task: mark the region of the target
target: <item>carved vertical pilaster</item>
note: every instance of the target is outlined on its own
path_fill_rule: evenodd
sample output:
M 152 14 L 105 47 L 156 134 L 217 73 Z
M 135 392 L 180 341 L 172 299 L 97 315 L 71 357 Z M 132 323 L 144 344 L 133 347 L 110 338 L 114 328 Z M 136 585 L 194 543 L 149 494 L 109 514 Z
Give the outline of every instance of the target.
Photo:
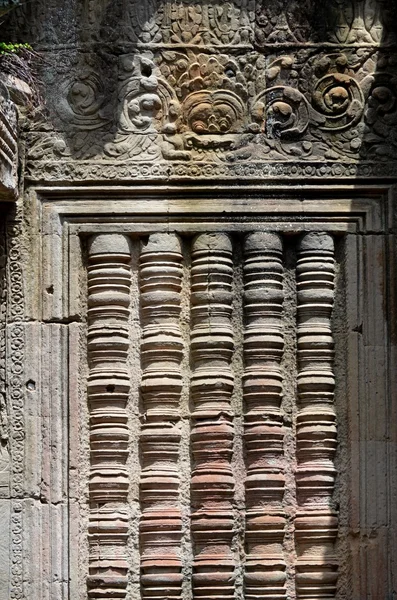
M 331 319 L 334 301 L 335 273 L 334 242 L 330 235 L 323 233 L 311 233 L 304 236 L 300 244 L 297 267 L 298 319 L 298 398 L 297 435 L 297 489 L 298 511 L 295 523 L 295 531 L 297 551 L 296 580 L 297 598 L 302 599 L 335 598 L 338 565 L 334 547 L 338 528 L 338 518 L 332 503 L 336 472 L 334 463 L 337 441 L 336 415 L 334 404 L 334 392 L 335 382 L 333 369 L 334 355 L 334 344 L 331 327 Z
M 231 467 L 234 431 L 231 398 L 234 386 L 231 362 L 234 349 L 233 331 L 231 322 L 233 265 L 232 260 L 232 246 L 230 238 L 224 234 L 201 234 L 194 239 L 192 251 L 192 307 L 191 311 L 192 325 L 191 347 L 193 368 L 191 384 L 191 397 L 194 408 L 192 416 L 193 426 L 191 435 L 193 462 L 193 469 L 191 485 L 192 533 L 194 551 L 193 574 L 193 598 L 234 599 L 234 582 L 235 562 L 231 547 L 233 535 L 234 516 L 233 511 L 234 479 Z
M 129 345 L 129 332 L 128 327 L 131 277 L 129 240 L 126 236 L 105 234 L 95 236 L 89 241 L 88 289 L 88 395 L 90 426 L 90 455 L 89 498 L 90 507 L 89 522 L 89 562 L 88 595 L 91 599 L 108 598 L 125 598 L 128 580 L 127 542 L 128 536 L 128 499 L 129 477 L 126 466 L 129 442 L 127 404 L 130 388 L 130 380 L 127 364 Z
M 281 362 L 284 346 L 282 315 L 283 311 L 283 281 L 282 242 L 280 237 L 273 233 L 258 232 L 247 235 L 244 245 L 244 361 L 243 389 L 244 405 L 244 434 L 247 474 L 245 486 L 246 492 L 246 542 L 245 599 L 286 598 L 286 565 L 283 553 L 283 544 L 286 519 L 283 508 L 285 482 L 284 467 L 284 431 L 281 412 L 282 392 L 282 381 Z
M 142 515 L 140 525 L 141 547 L 141 595 L 146 598 L 175 600 L 181 598 L 182 576 L 181 547 L 182 525 L 180 502 L 179 456 L 181 435 L 179 426 L 182 385 L 181 363 L 183 356 L 183 341 L 180 321 L 181 311 L 181 294 L 183 270 L 182 263 L 183 258 L 180 239 L 174 234 L 159 233 L 151 235 L 147 244 L 142 250 L 140 260 L 141 311 L 143 328 L 141 351 L 142 373 L 141 389 L 144 417 L 141 435 L 141 452 L 142 468 L 140 484 L 140 494 Z

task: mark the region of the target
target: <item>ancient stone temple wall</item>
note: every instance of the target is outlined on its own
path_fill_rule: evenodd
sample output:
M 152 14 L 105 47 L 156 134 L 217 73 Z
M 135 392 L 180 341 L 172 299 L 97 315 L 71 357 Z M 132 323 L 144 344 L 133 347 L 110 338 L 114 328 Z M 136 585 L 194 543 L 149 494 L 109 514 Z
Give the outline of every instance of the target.
M 311 600 L 393 600 L 396 596 L 397 504 L 396 238 L 397 53 L 392 4 L 380 0 L 284 1 L 83 1 L 37 0 L 11 11 L 2 31 L 16 41 L 30 42 L 41 58 L 36 67 L 40 103 L 18 106 L 18 149 L 4 150 L 13 179 L 3 193 L 0 239 L 0 600 Z M 8 109 L 7 130 L 16 132 L 15 110 L 4 89 Z

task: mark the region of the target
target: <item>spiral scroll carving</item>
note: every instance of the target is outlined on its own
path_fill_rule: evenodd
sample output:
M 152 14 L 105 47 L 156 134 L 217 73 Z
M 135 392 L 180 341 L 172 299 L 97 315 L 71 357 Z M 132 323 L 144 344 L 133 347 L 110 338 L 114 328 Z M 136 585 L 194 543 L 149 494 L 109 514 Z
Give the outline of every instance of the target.
M 180 322 L 182 277 L 183 273 L 181 243 L 178 237 L 172 234 L 152 234 L 141 252 L 140 265 L 141 308 L 143 328 L 141 355 L 143 371 L 141 386 L 141 393 L 145 418 L 142 428 L 141 441 L 142 470 L 140 484 L 140 492 L 142 515 L 140 526 L 141 546 L 141 589 L 143 598 L 176 600 L 181 597 L 182 575 L 181 551 L 182 521 L 179 494 L 180 485 L 179 474 L 179 463 L 180 429 L 178 425 L 182 387 L 181 363 L 183 356 L 183 342 Z
M 270 138 L 277 139 L 295 139 L 300 137 L 306 130 L 309 124 L 309 113 L 307 101 L 304 96 L 300 91 L 288 86 L 275 86 L 264 91 L 255 99 L 254 103 L 253 116 L 256 121 L 261 124 L 261 130 L 264 130 Z
M 336 472 L 334 461 L 337 443 L 337 431 L 334 398 L 335 379 L 333 369 L 334 345 L 331 327 L 331 319 L 334 301 L 335 273 L 334 242 L 330 235 L 323 233 L 310 233 L 303 237 L 300 245 L 297 268 L 298 306 L 298 395 L 299 401 L 297 421 L 297 489 L 298 511 L 295 523 L 295 533 L 297 549 L 296 580 L 297 598 L 304 600 L 311 598 L 335 598 L 338 563 L 334 547 L 338 531 L 338 516 L 333 506 L 333 495 Z
M 284 532 L 286 524 L 286 517 L 283 510 L 285 479 L 283 463 L 284 453 L 284 432 L 281 413 L 282 383 L 281 362 L 284 346 L 282 315 L 283 311 L 283 282 L 282 241 L 278 234 L 260 232 L 250 234 L 246 237 L 244 247 L 244 309 L 245 317 L 244 340 L 244 360 L 245 366 L 243 379 L 245 430 L 244 434 L 247 472 L 246 485 L 246 540 L 245 599 L 286 598 L 286 565 L 283 553 Z
M 90 426 L 90 454 L 89 501 L 90 505 L 89 522 L 89 560 L 88 597 L 94 600 L 105 598 L 125 598 L 128 581 L 128 503 L 129 475 L 126 467 L 129 440 L 127 404 L 130 387 L 130 379 L 127 367 L 127 358 L 129 347 L 128 321 L 130 312 L 130 282 L 131 278 L 129 241 L 125 236 L 105 234 L 90 238 L 89 249 L 88 282 L 88 395 Z
M 364 100 L 362 90 L 356 81 L 348 75 L 343 73 L 330 73 L 319 80 L 316 85 L 313 92 L 313 106 L 324 119 L 321 124 L 322 129 L 336 131 L 343 130 L 357 123 L 361 118 L 364 108 Z
M 193 470 L 191 483 L 192 533 L 194 551 L 193 574 L 193 597 L 198 598 L 225 600 L 234 598 L 235 582 L 235 560 L 231 549 L 234 523 L 233 502 L 235 484 L 231 466 L 234 431 L 231 401 L 234 384 L 231 362 L 234 349 L 233 330 L 231 321 L 232 305 L 232 286 L 233 272 L 231 239 L 225 234 L 204 234 L 196 237 L 193 243 L 192 258 L 192 335 L 191 346 L 193 369 L 191 384 L 191 395 L 194 408 L 192 416 L 193 426 L 191 437 L 193 461 Z

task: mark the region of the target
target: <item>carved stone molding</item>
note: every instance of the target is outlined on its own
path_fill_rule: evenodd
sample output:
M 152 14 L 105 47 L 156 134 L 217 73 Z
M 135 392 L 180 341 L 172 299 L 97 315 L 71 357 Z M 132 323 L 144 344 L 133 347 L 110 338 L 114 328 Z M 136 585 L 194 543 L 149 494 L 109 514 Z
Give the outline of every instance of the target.
M 296 476 L 298 511 L 295 521 L 295 535 L 297 547 L 296 580 L 297 598 L 302 599 L 335 597 L 336 592 L 338 560 L 335 551 L 335 543 L 338 533 L 338 515 L 333 502 L 336 471 L 334 460 L 337 446 L 336 415 L 334 403 L 335 376 L 334 371 L 334 342 L 331 327 L 331 319 L 334 302 L 335 286 L 335 269 L 334 242 L 330 234 L 312 233 L 304 236 L 300 244 L 297 267 L 298 323 L 297 333 L 298 355 L 298 378 L 297 382 L 299 402 L 297 420 L 297 459 L 298 463 Z
M 127 546 L 129 522 L 128 498 L 129 478 L 127 467 L 129 432 L 126 405 L 128 400 L 130 385 L 127 363 L 129 344 L 128 324 L 130 299 L 130 252 L 128 238 L 120 235 L 100 235 L 91 238 L 89 245 L 88 296 L 88 356 L 89 372 L 87 386 L 90 420 L 90 461 L 89 494 L 90 512 L 88 529 L 90 550 L 89 561 L 88 596 L 96 600 L 100 598 L 124 598 L 127 592 L 128 576 L 128 557 Z
M 245 408 L 245 444 L 247 475 L 245 487 L 246 513 L 246 534 L 245 597 L 262 599 L 270 597 L 286 598 L 286 567 L 283 544 L 286 522 L 283 503 L 285 486 L 284 463 L 284 431 L 281 407 L 283 378 L 280 365 L 284 348 L 283 331 L 283 273 L 282 240 L 277 234 L 258 232 L 247 235 L 244 245 L 244 310 L 245 314 L 244 347 L 245 368 L 243 378 L 243 388 Z
M 209 598 L 234 598 L 236 565 L 234 555 L 231 547 L 234 529 L 233 501 L 235 481 L 231 463 L 234 432 L 231 399 L 234 384 L 231 363 L 234 348 L 233 331 L 231 320 L 232 308 L 232 281 L 233 277 L 232 246 L 230 238 L 224 233 L 197 235 L 192 244 L 192 315 L 191 349 L 193 366 L 191 385 L 191 395 L 193 405 L 191 443 L 193 459 L 193 467 L 191 483 L 191 521 L 194 557 L 193 566 L 193 592 L 195 599 L 203 596 Z
M 179 426 L 182 385 L 181 363 L 183 355 L 183 342 L 180 322 L 182 275 L 182 251 L 180 239 L 174 234 L 152 234 L 142 250 L 140 258 L 140 283 L 142 324 L 143 328 L 141 351 L 143 369 L 141 387 L 143 420 L 141 436 L 142 469 L 140 483 L 140 497 L 142 514 L 140 528 L 142 550 L 141 559 L 141 597 L 180 599 L 182 591 L 182 559 L 181 554 L 182 520 L 180 496 L 179 448 L 181 435 Z

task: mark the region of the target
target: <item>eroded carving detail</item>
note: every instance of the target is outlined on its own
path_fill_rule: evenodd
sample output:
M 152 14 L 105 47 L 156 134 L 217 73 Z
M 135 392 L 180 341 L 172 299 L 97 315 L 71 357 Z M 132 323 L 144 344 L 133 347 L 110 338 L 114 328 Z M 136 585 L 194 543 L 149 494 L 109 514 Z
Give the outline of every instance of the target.
M 140 260 L 141 309 L 143 329 L 141 352 L 143 370 L 141 388 L 144 417 L 141 434 L 142 469 L 140 484 L 140 493 L 142 514 L 140 526 L 141 544 L 141 586 L 142 596 L 161 600 L 165 598 L 176 599 L 181 598 L 182 574 L 181 549 L 182 523 L 179 493 L 180 483 L 179 463 L 180 429 L 178 422 L 180 418 L 180 400 L 182 389 L 181 363 L 183 356 L 183 342 L 180 323 L 182 274 L 182 260 L 181 243 L 178 237 L 172 234 L 153 234 L 142 250 Z
M 246 236 L 244 247 L 244 309 L 245 317 L 244 340 L 244 363 L 243 389 L 245 410 L 245 445 L 247 472 L 246 486 L 246 535 L 245 594 L 246 599 L 285 598 L 286 565 L 283 553 L 283 546 L 286 517 L 283 510 L 285 479 L 283 464 L 284 452 L 284 433 L 281 410 L 282 390 L 282 376 L 280 364 L 284 346 L 282 317 L 283 305 L 283 271 L 281 238 L 277 234 L 257 232 Z
M 194 548 L 193 577 L 193 598 L 234 599 L 235 558 L 231 549 L 234 522 L 233 501 L 235 483 L 231 465 L 234 432 L 231 396 L 234 385 L 234 378 L 231 369 L 231 361 L 234 348 L 233 331 L 231 320 L 232 304 L 232 287 L 233 272 L 231 239 L 225 234 L 201 234 L 194 239 L 192 250 L 192 307 L 191 311 L 192 323 L 191 347 L 193 366 L 191 385 L 191 395 L 194 408 L 192 415 L 193 425 L 191 436 L 193 467 L 191 483 L 191 504 L 192 508 L 191 523 Z
M 158 0 L 152 0 L 144 3 L 130 3 L 128 11 L 129 24 L 128 35 L 130 39 L 152 44 L 204 46 L 208 45 L 217 46 L 229 45 L 234 46 L 247 46 L 252 42 L 253 34 L 252 28 L 254 5 L 253 0 L 239 0 L 227 1 L 220 4 L 209 2 L 204 4 L 198 1 L 183 0 L 159 2 Z
M 129 438 L 127 404 L 130 387 L 130 377 L 127 367 L 127 358 L 129 346 L 129 332 L 128 327 L 131 277 L 129 240 L 124 235 L 103 235 L 91 237 L 89 245 L 88 288 L 88 358 L 89 372 L 87 385 L 90 421 L 90 455 L 89 500 L 90 507 L 89 522 L 89 557 L 88 596 L 94 600 L 101 598 L 125 598 L 128 581 L 128 553 L 127 549 L 129 512 L 127 503 L 128 499 L 129 477 L 126 466 Z
M 311 598 L 335 598 L 338 563 L 334 546 L 338 531 L 338 517 L 333 502 L 333 496 L 336 472 L 334 461 L 337 443 L 336 415 L 334 405 L 334 395 L 335 379 L 333 370 L 334 348 L 331 326 L 331 318 L 334 300 L 335 272 L 334 241 L 329 234 L 311 233 L 304 236 L 300 244 L 297 267 L 298 323 L 298 377 L 297 458 L 298 463 L 296 476 L 298 511 L 295 521 L 295 534 L 297 550 L 296 577 L 297 598 L 304 600 Z
M 7 403 L 6 398 L 6 301 L 7 297 L 6 293 L 7 289 L 6 280 L 6 240 L 4 224 L 0 224 L 0 497 L 9 497 L 10 483 L 10 471 L 9 436 L 10 432 Z
M 0 82 L 0 191 L 7 195 L 15 195 L 17 190 L 17 169 L 18 165 L 17 126 L 17 114 L 15 104 L 10 100 L 8 91 L 4 85 Z
M 23 521 L 22 504 L 20 500 L 24 494 L 25 452 L 24 378 L 25 334 L 23 322 L 25 307 L 20 243 L 21 227 L 19 222 L 15 221 L 10 223 L 7 229 L 7 248 L 8 252 L 7 271 L 8 294 L 7 303 L 7 318 L 9 335 L 7 339 L 7 395 L 10 420 L 10 441 L 11 471 L 12 475 L 11 484 L 12 509 L 11 518 L 12 553 L 12 564 L 10 586 L 10 598 L 23 599 L 24 591 L 23 541 L 22 533 L 23 529 Z
M 393 3 L 386 0 L 332 0 L 327 7 L 325 11 L 325 21 L 327 36 L 330 41 L 337 44 L 369 44 L 390 43 L 395 42 L 395 33 L 392 26 L 393 20 Z

